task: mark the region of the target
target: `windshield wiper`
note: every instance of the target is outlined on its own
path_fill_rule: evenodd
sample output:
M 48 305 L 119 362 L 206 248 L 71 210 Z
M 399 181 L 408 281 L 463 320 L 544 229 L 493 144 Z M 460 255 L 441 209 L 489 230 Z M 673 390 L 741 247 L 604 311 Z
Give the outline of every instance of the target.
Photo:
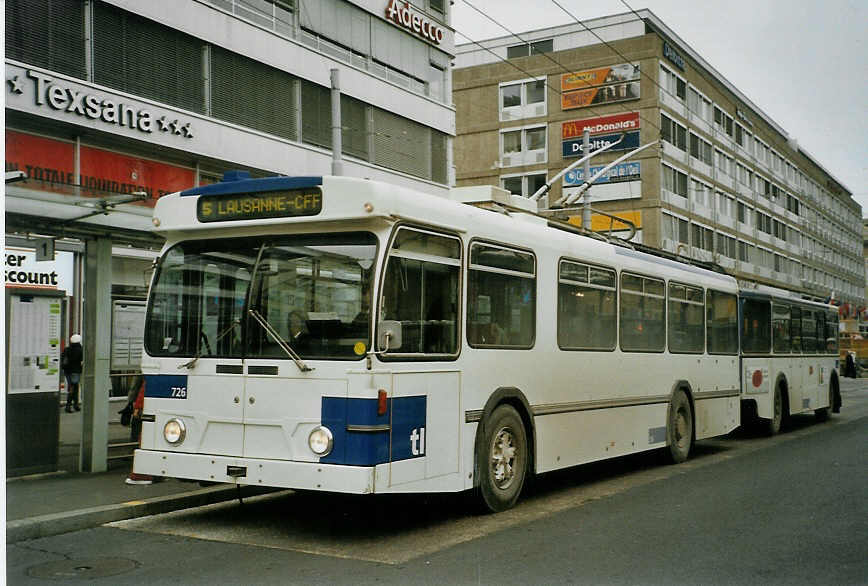
M 186 363 L 179 366 L 178 369 L 183 368 L 192 369 L 195 365 L 201 356 L 201 341 L 204 340 L 208 355 L 213 355 L 207 336 L 204 331 L 201 331 L 197 345 L 197 350 L 192 359 Z M 240 320 L 235 319 L 231 322 L 228 327 L 223 330 L 215 339 L 215 345 L 217 344 L 237 326 L 240 325 Z
M 265 318 L 254 309 L 249 309 L 248 312 L 264 330 L 284 351 L 294 362 L 301 372 L 309 372 L 315 370 L 308 366 L 302 359 L 280 335 L 267 321 Z

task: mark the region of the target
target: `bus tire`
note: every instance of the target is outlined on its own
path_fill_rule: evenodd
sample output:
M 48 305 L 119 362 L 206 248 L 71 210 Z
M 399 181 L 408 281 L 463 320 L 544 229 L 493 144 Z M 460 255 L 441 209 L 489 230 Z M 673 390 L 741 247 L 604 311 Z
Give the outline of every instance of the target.
M 515 408 L 507 404 L 503 404 L 494 409 L 485 424 L 483 442 L 477 453 L 477 469 L 480 474 L 478 492 L 484 509 L 491 512 L 500 512 L 513 507 L 521 492 L 527 472 L 528 454 L 526 432 L 521 418 Z
M 831 410 L 834 404 L 835 398 L 834 383 L 830 381 L 828 396 L 829 403 L 827 407 L 814 410 L 815 420 L 818 422 L 824 422 L 829 419 Z
M 776 385 L 774 393 L 772 409 L 772 418 L 765 420 L 765 431 L 769 436 L 773 436 L 777 434 L 781 431 L 784 415 L 784 404 L 783 397 L 780 385 Z
M 680 463 L 686 461 L 692 448 L 694 421 L 691 405 L 683 389 L 677 389 L 674 393 L 670 403 L 667 419 L 667 442 L 670 460 L 674 463 Z

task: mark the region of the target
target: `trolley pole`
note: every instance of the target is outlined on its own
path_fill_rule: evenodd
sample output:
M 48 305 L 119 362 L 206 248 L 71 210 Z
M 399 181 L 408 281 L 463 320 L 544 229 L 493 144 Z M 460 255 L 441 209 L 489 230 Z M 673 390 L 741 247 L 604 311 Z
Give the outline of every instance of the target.
M 590 190 L 589 188 L 585 191 L 584 198 L 584 203 L 582 217 L 582 227 L 586 230 L 591 230 L 591 221 Z M 586 155 L 590 152 L 590 130 L 586 127 L 583 131 L 583 154 Z M 584 161 L 584 173 L 585 181 L 590 180 L 590 157 Z
M 331 90 L 331 107 L 332 129 L 332 175 L 339 176 L 343 174 L 342 159 L 342 135 L 341 108 L 340 97 L 341 99 L 339 76 L 339 69 L 335 68 L 330 70 Z

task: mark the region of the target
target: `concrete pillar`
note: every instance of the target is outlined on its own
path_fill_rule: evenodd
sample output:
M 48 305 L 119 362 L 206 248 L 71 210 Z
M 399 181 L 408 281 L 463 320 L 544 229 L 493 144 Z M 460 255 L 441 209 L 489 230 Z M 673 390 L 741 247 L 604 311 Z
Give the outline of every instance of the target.
M 108 417 L 110 386 L 111 292 L 112 271 L 111 264 L 112 243 L 110 238 L 96 238 L 85 243 L 85 277 L 83 319 L 84 327 L 82 333 L 84 354 L 83 373 L 81 389 L 82 397 L 82 434 L 80 468 L 82 472 L 99 472 L 107 470 Z

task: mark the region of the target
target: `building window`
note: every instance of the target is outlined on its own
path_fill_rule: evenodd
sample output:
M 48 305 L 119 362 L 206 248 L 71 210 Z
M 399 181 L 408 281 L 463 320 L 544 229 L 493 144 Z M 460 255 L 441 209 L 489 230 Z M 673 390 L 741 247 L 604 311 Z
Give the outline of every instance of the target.
M 748 224 L 748 220 L 750 215 L 750 208 L 744 203 L 738 200 L 737 207 L 737 221 L 744 224 Z
M 705 250 L 709 252 L 714 252 L 714 234 L 713 230 L 697 224 L 692 224 L 692 244 L 694 248 Z
M 543 163 L 547 160 L 546 145 L 546 126 L 501 131 L 501 160 L 504 167 Z
M 749 263 L 752 262 L 754 246 L 748 243 L 743 241 L 738 241 L 738 258 L 740 261 Z
M 676 241 L 680 244 L 689 245 L 689 224 L 687 220 L 664 213 L 662 216 L 663 228 L 663 237 L 667 239 Z
M 714 124 L 718 129 L 719 131 L 723 132 L 731 138 L 732 138 L 734 133 L 733 126 L 734 125 L 733 118 L 724 112 L 718 107 L 714 105 Z
M 662 165 L 663 181 L 663 188 L 672 193 L 687 198 L 688 194 L 688 188 L 687 175 L 673 168 L 666 165 Z
M 553 39 L 548 39 L 526 43 L 507 47 L 507 58 L 510 59 L 518 57 L 524 57 L 529 55 L 533 55 L 553 52 Z
M 690 132 L 690 155 L 709 166 L 713 166 L 713 159 L 712 155 L 713 151 L 711 143 L 703 139 L 696 134 Z
M 85 58 L 84 2 L 64 0 L 7 0 L 5 6 L 5 56 L 9 58 L 81 79 L 86 79 Z
M 705 207 L 713 207 L 712 195 L 713 191 L 710 186 L 691 178 L 691 194 L 690 196 L 694 204 Z
M 736 239 L 719 232 L 715 235 L 717 240 L 716 252 L 723 256 L 734 259 L 736 258 Z
M 500 85 L 500 120 L 510 120 L 542 116 L 546 115 L 545 79 L 504 84 Z
M 535 173 L 531 174 L 510 176 L 501 178 L 501 187 L 514 195 L 528 197 L 533 194 L 546 183 L 546 173 Z
M 204 89 L 203 60 L 206 44 L 202 41 L 173 29 L 102 3 L 95 3 L 93 25 L 93 69 L 95 82 L 121 91 L 148 98 L 173 106 L 200 113 L 206 110 Z
M 665 114 L 661 113 L 661 137 L 664 141 L 668 142 L 680 150 L 686 151 L 687 147 L 687 133 L 686 128 L 670 118 Z
M 695 114 L 707 122 L 712 123 L 712 102 L 706 98 L 693 87 L 688 87 L 688 108 Z
M 248 58 L 212 45 L 210 62 L 211 80 L 211 115 L 216 118 L 292 140 L 298 140 L 297 131 L 296 80 L 291 75 Z M 326 103 L 328 121 L 323 123 L 330 125 L 330 111 Z
M 685 80 L 668 69 L 661 65 L 660 68 L 661 85 L 666 92 L 682 101 L 686 101 L 686 84 Z

